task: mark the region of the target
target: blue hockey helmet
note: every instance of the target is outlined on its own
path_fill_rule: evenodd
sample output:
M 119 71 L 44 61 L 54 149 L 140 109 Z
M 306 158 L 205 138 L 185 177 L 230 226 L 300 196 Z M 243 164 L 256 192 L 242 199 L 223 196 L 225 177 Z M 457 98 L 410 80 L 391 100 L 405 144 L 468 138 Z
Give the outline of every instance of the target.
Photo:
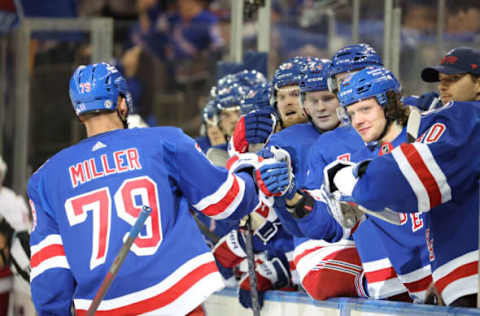
M 224 76 L 217 80 L 215 86 L 212 87 L 210 91 L 210 97 L 215 98 L 216 98 L 219 92 L 220 91 L 231 86 L 236 83 L 237 83 L 238 85 L 239 81 L 238 77 L 234 74 L 229 74 Z
M 245 70 L 235 74 L 239 84 L 244 86 L 251 87 L 255 87 L 267 83 L 265 76 L 261 73 L 255 70 Z
M 240 108 L 242 115 L 249 113 L 255 110 L 258 110 L 263 108 L 270 107 L 270 86 L 266 83 L 251 89 L 250 89 L 246 96 L 241 100 Z
M 210 99 L 202 110 L 202 123 L 204 124 L 217 125 L 218 123 L 218 109 L 216 105 L 215 99 Z
M 230 108 L 240 107 L 241 102 L 244 97 L 247 93 L 247 88 L 238 84 L 237 82 L 233 84 L 225 87 L 218 91 L 215 99 L 218 110 L 222 110 Z
M 127 86 L 126 80 L 114 66 L 106 63 L 98 63 L 85 66 L 78 66 L 71 78 L 69 92 L 70 98 L 76 114 L 79 115 L 92 112 L 109 111 L 114 111 L 117 106 L 118 96 L 124 96 L 130 113 L 133 109 L 132 98 Z
M 327 59 L 323 59 L 311 62 L 306 65 L 302 71 L 303 75 L 299 85 L 301 93 L 313 91 L 321 91 L 328 90 L 327 84 L 327 80 L 329 73 L 331 65 L 331 61 Z
M 392 72 L 383 67 L 366 67 L 360 71 L 350 75 L 341 83 L 338 95 L 338 97 L 342 107 L 346 107 L 352 104 L 371 97 L 375 97 L 380 106 L 384 107 L 387 102 L 387 91 L 393 91 L 399 93 L 401 92 L 401 86 L 399 82 L 395 77 Z
M 282 87 L 289 85 L 298 85 L 302 78 L 302 71 L 305 66 L 310 62 L 311 62 L 317 59 L 313 57 L 308 57 L 299 56 L 290 58 L 285 62 L 279 65 L 274 74 L 272 80 L 272 86 L 275 90 Z
M 367 44 L 362 43 L 360 44 L 353 44 L 338 50 L 332 58 L 332 64 L 330 69 L 328 85 L 330 91 L 334 93 L 337 89 L 337 84 L 335 80 L 335 75 L 342 73 L 349 72 L 367 67 L 368 66 L 384 66 L 381 58 L 371 46 Z

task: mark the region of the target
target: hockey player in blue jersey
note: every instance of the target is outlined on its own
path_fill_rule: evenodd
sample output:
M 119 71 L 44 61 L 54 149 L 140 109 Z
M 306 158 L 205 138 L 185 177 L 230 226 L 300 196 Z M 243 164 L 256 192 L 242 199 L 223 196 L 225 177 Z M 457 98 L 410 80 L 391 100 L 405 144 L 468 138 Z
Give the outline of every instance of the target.
M 400 102 L 400 85 L 391 72 L 383 68 L 374 68 L 368 67 L 348 77 L 342 82 L 338 96 L 343 108 L 348 114 L 346 119 L 351 119 L 351 124 L 367 145 L 364 150 L 352 154 L 351 161 L 358 161 L 379 155 L 386 155 L 394 148 L 407 141 L 407 120 L 411 120 L 408 126 L 412 126 L 412 119 L 419 116 L 418 112 L 411 111 Z M 431 255 L 428 251 L 425 235 L 426 218 L 418 213 L 403 216 L 400 226 L 390 224 L 369 215 L 367 221 L 361 225 L 356 233 L 356 239 L 359 246 L 365 242 L 371 246 L 367 236 L 370 232 L 364 229 L 370 226 L 374 229 L 387 253 L 388 258 L 403 284 L 409 291 L 411 297 L 417 302 L 424 302 L 429 285 L 432 281 L 430 265 Z
M 340 123 L 336 114 L 339 104 L 335 95 L 327 90 L 327 80 L 331 63 L 328 59 L 309 62 L 302 70 L 302 76 L 299 82 L 300 96 L 300 104 L 308 119 L 309 123 L 297 124 L 284 129 L 273 135 L 267 145 L 267 149 L 274 147 L 282 148 L 288 151 L 291 157 L 293 173 L 295 174 L 297 188 L 303 188 L 307 171 L 306 157 L 311 147 L 322 133 L 336 128 Z M 344 240 L 336 243 L 330 243 L 323 240 L 314 240 L 303 237 L 294 237 L 294 262 L 302 285 L 312 298 L 322 300 L 332 297 L 345 296 L 366 296 L 363 287 L 361 264 L 353 242 Z M 305 198 L 300 194 L 293 192 L 289 196 L 275 199 L 274 209 L 282 221 L 282 225 L 294 235 L 300 235 L 299 230 L 288 211 Z M 328 288 L 323 284 L 329 284 Z
M 310 153 L 310 173 L 306 187 L 318 201 L 312 205 L 313 211 L 301 221 L 304 232 L 311 236 L 321 236 L 335 240 L 350 231 L 340 229 L 325 210 L 327 204 L 333 214 L 354 209 L 346 203 L 329 203 L 329 199 L 318 190 L 322 184 L 323 169 L 331 162 L 338 159 L 344 161 L 357 161 L 373 156 L 388 153 L 392 148 L 407 140 L 404 126 L 408 115 L 406 109 L 398 102 L 400 84 L 387 69 L 368 67 L 351 76 L 361 76 L 359 80 L 365 93 L 364 98 L 378 97 L 379 102 L 368 123 L 364 124 L 357 130 L 367 146 L 358 142 L 359 136 L 351 127 L 342 127 L 321 136 Z M 396 226 L 368 216 L 360 225 L 349 224 L 348 228 L 356 229 L 353 235 L 361 258 L 368 284 L 369 295 L 376 298 L 405 299 L 402 295 L 407 287 L 411 297 L 418 302 L 424 301 L 427 290 L 431 282 L 428 251 L 425 240 L 423 219 L 414 213 L 411 218 L 405 217 L 402 226 Z M 356 216 L 349 219 L 355 222 L 363 217 L 354 212 Z M 348 76 L 345 81 L 354 86 L 358 81 L 352 82 Z M 396 278 L 397 273 L 402 283 Z M 343 97 L 339 96 L 341 102 Z
M 201 115 L 202 123 L 200 132 L 201 136 L 195 139 L 198 144 L 204 153 L 206 153 L 210 147 L 215 146 L 226 143 L 225 137 L 221 131 L 218 126 L 218 110 L 215 103 L 215 99 L 210 99 L 202 110 Z
M 71 315 L 72 304 L 77 315 L 85 315 L 100 285 L 122 244 L 122 240 L 136 219 L 143 204 L 151 207 L 152 213 L 133 245 L 109 291 L 95 314 L 137 315 L 147 313 L 170 315 L 185 315 L 202 303 L 210 294 L 224 286 L 213 257 L 188 211 L 189 207 L 217 219 L 237 221 L 259 205 L 257 189 L 250 174 L 243 172 L 234 173 L 212 165 L 200 151 L 194 141 L 178 129 L 169 127 L 125 129 L 131 102 L 125 80 L 113 66 L 103 63 L 77 67 L 70 81 L 70 95 L 76 114 L 86 128 L 88 138 L 56 154 L 34 173 L 28 183 L 28 192 L 34 220 L 31 238 L 31 289 L 33 300 L 39 315 Z M 264 160 L 256 166 L 272 166 L 257 171 L 258 181 L 267 181 L 270 172 L 286 167 L 284 163 Z
M 286 233 L 273 209 L 268 204 L 263 204 L 252 216 L 254 224 L 254 250 L 258 252 L 267 249 L 269 259 L 257 267 L 257 273 L 262 281 L 259 287 L 261 297 L 264 290 L 273 288 L 271 284 L 282 279 L 283 271 L 288 270 L 288 265 L 290 266 L 293 284 L 298 284 L 298 279 L 293 260 L 293 252 L 294 246 L 291 236 Z M 309 57 L 294 57 L 281 64 L 277 69 L 272 80 L 273 93 L 272 97 L 274 109 L 278 111 L 278 119 L 283 122 L 276 127 L 295 124 L 305 121 L 305 115 L 299 103 L 299 85 L 301 78 L 301 71 L 306 64 L 316 59 Z M 260 89 L 256 94 L 243 100 L 255 103 L 255 110 L 244 115 L 236 125 L 229 149 L 231 155 L 235 155 L 261 149 L 275 129 L 273 123 L 276 119 L 272 115 L 272 108 L 269 101 L 264 93 L 270 91 Z M 238 232 L 232 232 L 232 234 L 222 239 L 215 249 L 215 255 L 227 265 L 236 265 L 246 256 L 242 246 L 243 242 Z M 249 306 L 249 299 L 244 287 L 248 282 L 241 282 L 240 301 L 244 306 Z M 264 266 L 271 266 L 275 267 L 269 269 L 276 272 L 266 277 Z M 234 156 L 229 162 L 230 168 L 235 168 L 238 157 Z M 245 101 L 242 106 L 245 110 L 252 107 Z M 285 254 L 289 261 L 289 265 L 285 259 Z M 242 158 L 239 163 L 246 159 Z
M 297 203 L 293 209 L 299 212 L 298 217 L 304 216 L 308 213 L 308 217 L 298 219 L 297 223 L 302 234 L 311 238 L 332 241 L 337 241 L 351 233 L 341 228 L 326 211 L 328 205 L 323 202 L 318 192 L 322 182 L 322 171 L 326 161 L 332 161 L 338 158 L 346 160 L 351 159 L 351 153 L 364 148 L 364 143 L 354 129 L 348 126 L 340 126 L 332 131 L 325 133 L 319 137 L 313 145 L 308 158 L 304 159 L 309 171 L 304 186 L 310 194 L 305 194 L 303 198 Z M 333 57 L 329 81 L 329 89 L 334 91 L 336 86 L 335 80 L 340 81 L 349 73 L 358 71 L 369 65 L 378 65 L 382 60 L 371 47 L 365 44 L 354 44 L 339 50 Z M 384 266 L 378 267 L 374 265 L 369 265 L 365 267 L 368 273 L 366 274 L 371 297 L 378 298 L 408 299 L 407 291 L 397 278 L 393 269 L 388 273 L 375 273 L 376 270 L 384 269 Z M 387 258 L 386 252 L 379 248 L 375 251 L 376 259 Z M 312 223 L 321 223 L 320 227 Z M 310 208 L 314 211 L 309 212 Z
M 479 146 L 480 94 L 479 74 L 480 52 L 471 48 L 459 47 L 448 52 L 439 66 L 427 68 L 421 73 L 424 80 L 439 81 L 439 90 L 443 102 L 451 101 L 441 108 L 422 115 L 419 127 L 419 136 L 416 142 L 402 145 L 396 148 L 389 154 L 351 166 L 344 167 L 341 163 L 331 169 L 337 172 L 330 173 L 329 177 L 341 193 L 351 197 L 358 203 L 374 211 L 378 211 L 388 207 L 392 209 L 410 212 L 430 212 L 430 230 L 427 230 L 427 242 L 435 257 L 431 264 L 435 286 L 447 305 L 475 307 L 476 303 L 478 264 L 478 215 L 479 192 L 478 181 L 479 174 L 477 156 L 474 152 Z

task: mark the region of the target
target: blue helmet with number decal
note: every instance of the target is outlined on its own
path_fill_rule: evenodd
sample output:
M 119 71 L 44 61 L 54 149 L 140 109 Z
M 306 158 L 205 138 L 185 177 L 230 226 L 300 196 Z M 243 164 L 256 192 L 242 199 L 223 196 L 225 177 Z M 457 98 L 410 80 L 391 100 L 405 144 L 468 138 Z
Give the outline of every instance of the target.
M 387 92 L 392 91 L 397 93 L 401 93 L 401 86 L 400 84 L 391 71 L 383 67 L 367 67 L 358 72 L 351 74 L 341 83 L 338 95 L 338 97 L 342 107 L 346 107 L 352 104 L 366 99 L 371 97 L 375 97 L 380 106 L 384 107 L 387 102 Z
M 85 66 L 78 66 L 71 78 L 69 92 L 71 101 L 76 114 L 81 115 L 86 113 L 106 111 L 114 111 L 117 106 L 118 97 L 122 95 L 125 99 L 130 113 L 133 109 L 132 98 L 127 86 L 126 80 L 114 66 L 106 63 L 98 63 Z

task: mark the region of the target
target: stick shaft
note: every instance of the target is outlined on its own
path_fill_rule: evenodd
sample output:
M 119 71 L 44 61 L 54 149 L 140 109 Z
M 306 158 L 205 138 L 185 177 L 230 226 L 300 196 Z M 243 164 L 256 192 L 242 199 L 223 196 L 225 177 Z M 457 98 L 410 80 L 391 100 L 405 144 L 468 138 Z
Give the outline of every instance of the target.
M 87 312 L 87 316 L 93 316 L 107 292 L 110 287 L 120 268 L 132 245 L 140 231 L 143 227 L 146 220 L 151 212 L 151 208 L 147 206 L 144 206 L 137 219 L 135 223 L 132 227 L 125 242 L 117 255 L 101 285 L 100 286 L 98 291 Z
M 249 215 L 246 224 L 246 251 L 247 255 L 248 269 L 250 285 L 250 292 L 252 304 L 253 316 L 260 316 L 260 309 L 258 292 L 257 285 L 257 281 L 255 269 L 255 261 L 253 247 L 253 242 L 251 228 L 251 220 Z

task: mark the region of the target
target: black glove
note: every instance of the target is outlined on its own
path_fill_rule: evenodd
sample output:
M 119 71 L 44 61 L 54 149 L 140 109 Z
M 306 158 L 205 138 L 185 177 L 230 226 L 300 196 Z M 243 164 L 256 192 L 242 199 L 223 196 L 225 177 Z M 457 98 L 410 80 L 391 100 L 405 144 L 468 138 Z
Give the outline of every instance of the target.
M 286 204 L 287 209 L 291 215 L 292 214 L 295 218 L 302 218 L 309 215 L 313 209 L 315 201 L 313 197 L 309 194 L 305 192 L 302 197 L 298 202 L 293 205 Z

